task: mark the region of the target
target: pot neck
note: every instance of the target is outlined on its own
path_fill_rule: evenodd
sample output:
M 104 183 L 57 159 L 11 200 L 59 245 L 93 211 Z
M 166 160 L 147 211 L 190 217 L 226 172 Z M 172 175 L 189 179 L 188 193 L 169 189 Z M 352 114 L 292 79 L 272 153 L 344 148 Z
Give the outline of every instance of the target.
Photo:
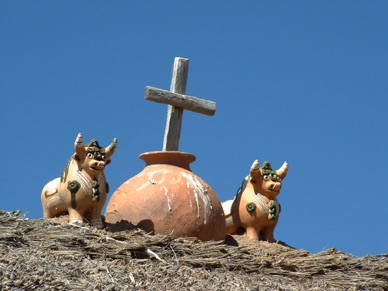
M 183 168 L 187 170 L 191 171 L 190 164 L 196 160 L 196 157 L 193 155 L 185 152 L 173 151 L 155 151 L 151 152 L 147 152 L 143 153 L 139 156 L 146 164 L 146 166 L 157 164 L 165 164 L 172 165 Z

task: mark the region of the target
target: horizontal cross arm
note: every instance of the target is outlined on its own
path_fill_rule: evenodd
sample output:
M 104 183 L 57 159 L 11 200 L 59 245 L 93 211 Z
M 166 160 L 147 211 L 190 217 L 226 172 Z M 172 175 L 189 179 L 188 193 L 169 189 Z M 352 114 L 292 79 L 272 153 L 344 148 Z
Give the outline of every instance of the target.
M 216 102 L 206 100 L 191 96 L 175 93 L 169 91 L 147 86 L 144 98 L 158 103 L 162 103 L 172 105 L 172 106 L 211 116 L 215 114 L 216 108 Z

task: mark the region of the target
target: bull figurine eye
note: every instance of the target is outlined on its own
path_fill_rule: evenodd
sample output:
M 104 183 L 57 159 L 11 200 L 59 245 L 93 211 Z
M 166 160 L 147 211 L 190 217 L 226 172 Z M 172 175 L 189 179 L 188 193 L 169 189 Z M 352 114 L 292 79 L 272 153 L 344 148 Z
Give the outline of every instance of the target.
M 91 153 L 88 153 L 87 156 L 89 159 L 93 159 L 94 157 L 95 156 Z
M 105 155 L 100 152 L 95 152 L 94 155 L 94 157 L 96 160 L 103 161 L 105 160 Z
M 269 176 L 268 175 L 264 175 L 263 178 L 265 181 L 269 180 Z

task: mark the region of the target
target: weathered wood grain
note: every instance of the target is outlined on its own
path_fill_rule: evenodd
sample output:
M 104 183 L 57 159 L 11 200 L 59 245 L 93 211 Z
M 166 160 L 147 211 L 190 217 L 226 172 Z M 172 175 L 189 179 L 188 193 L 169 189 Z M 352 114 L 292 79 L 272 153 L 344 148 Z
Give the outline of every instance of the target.
M 216 109 L 216 104 L 215 102 L 202 99 L 192 96 L 184 95 L 170 92 L 170 91 L 158 89 L 153 87 L 147 86 L 146 88 L 145 99 L 159 103 L 169 104 L 173 106 L 199 113 L 211 116 L 215 115 Z
M 178 151 L 179 147 L 180 137 L 182 124 L 183 114 L 183 109 L 169 104 L 168 107 L 167 116 L 164 139 L 163 142 L 163 150 L 168 151 Z M 177 57 L 174 61 L 170 90 L 172 93 L 176 93 L 185 94 L 187 85 L 189 63 L 189 59 Z
M 187 83 L 189 63 L 189 59 L 177 57 L 174 61 L 171 85 L 169 91 L 147 86 L 145 92 L 145 99 L 159 103 L 168 104 L 168 108 L 164 139 L 163 144 L 163 151 L 178 151 L 182 124 L 183 110 L 187 110 L 212 116 L 216 110 L 216 103 L 211 101 L 205 100 L 192 96 L 185 95 Z

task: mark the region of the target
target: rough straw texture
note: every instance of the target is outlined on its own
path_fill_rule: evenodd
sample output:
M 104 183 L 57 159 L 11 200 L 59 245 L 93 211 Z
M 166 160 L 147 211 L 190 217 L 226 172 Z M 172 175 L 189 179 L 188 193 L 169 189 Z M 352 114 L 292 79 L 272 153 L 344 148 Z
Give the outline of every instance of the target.
M 194 239 L 175 238 L 171 236 L 151 236 L 139 230 L 119 231 L 120 227 L 111 225 L 105 231 L 89 227 L 79 227 L 66 225 L 66 218 L 46 220 L 29 220 L 17 211 L 11 212 L 0 211 L 0 290 L 237 290 L 388 290 L 388 254 L 358 258 L 334 249 L 329 249 L 317 254 L 311 254 L 306 251 L 294 249 L 283 244 L 272 244 L 252 241 L 242 236 L 230 236 L 223 242 L 200 242 Z

